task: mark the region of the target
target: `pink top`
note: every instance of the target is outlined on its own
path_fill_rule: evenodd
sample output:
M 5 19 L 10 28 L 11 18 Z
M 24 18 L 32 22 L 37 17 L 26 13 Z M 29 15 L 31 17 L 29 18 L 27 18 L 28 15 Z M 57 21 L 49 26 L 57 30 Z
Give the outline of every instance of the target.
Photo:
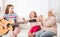
M 52 16 L 48 17 L 45 21 L 44 19 L 42 29 L 48 31 L 48 30 L 53 32 L 56 33 L 57 33 L 57 30 L 56 19 L 54 16 Z

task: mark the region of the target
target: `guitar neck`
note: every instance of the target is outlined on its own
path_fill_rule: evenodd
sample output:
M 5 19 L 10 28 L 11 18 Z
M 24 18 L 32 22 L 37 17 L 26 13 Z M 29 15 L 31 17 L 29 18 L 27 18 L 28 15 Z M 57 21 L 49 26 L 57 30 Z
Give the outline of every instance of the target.
M 12 25 L 24 24 L 26 23 L 24 22 L 31 22 L 29 23 L 36 22 L 36 19 L 31 19 L 31 20 L 19 22 L 11 24 Z
M 11 24 L 12 25 L 24 24 L 26 23 L 24 22 L 19 22 Z

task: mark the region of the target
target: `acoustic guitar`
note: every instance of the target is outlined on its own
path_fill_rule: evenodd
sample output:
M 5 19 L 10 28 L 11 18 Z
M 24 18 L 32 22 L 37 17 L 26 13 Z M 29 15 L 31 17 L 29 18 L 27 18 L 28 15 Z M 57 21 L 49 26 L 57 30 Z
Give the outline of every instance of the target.
M 11 19 L 8 21 L 4 19 L 3 19 L 1 20 L 0 21 L 0 22 L 7 26 L 7 28 L 6 28 L 2 26 L 0 26 L 0 35 L 3 35 L 8 33 L 8 31 L 13 30 L 13 26 L 15 25 L 24 24 L 27 22 L 31 22 L 29 23 L 34 22 L 36 22 L 36 19 L 31 19 L 31 20 L 18 22 L 16 23 Z
M 10 19 L 9 21 L 3 19 L 1 20 L 0 21 L 0 22 L 7 26 L 7 28 L 6 28 L 2 26 L 0 26 L 0 35 L 4 35 L 8 33 L 7 32 L 10 30 L 13 30 L 13 27 L 14 25 L 23 24 L 25 23 L 25 21 L 14 23 L 14 21 Z

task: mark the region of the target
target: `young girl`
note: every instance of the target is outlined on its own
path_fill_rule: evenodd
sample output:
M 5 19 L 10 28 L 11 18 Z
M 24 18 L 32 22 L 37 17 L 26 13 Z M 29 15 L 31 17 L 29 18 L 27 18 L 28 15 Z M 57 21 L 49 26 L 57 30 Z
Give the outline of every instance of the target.
M 17 16 L 15 12 L 14 14 L 14 6 L 10 4 L 8 4 L 6 8 L 4 16 L 3 16 L 5 20 L 10 20 L 10 19 L 14 20 L 15 24 L 17 21 L 18 16 Z M 18 32 L 19 34 L 20 28 L 19 30 L 19 25 L 14 25 L 13 28 L 15 30 L 10 30 L 9 33 L 10 37 L 17 37 Z
M 36 22 L 32 22 L 31 25 L 32 26 L 29 32 L 28 33 L 28 37 L 34 37 L 34 34 L 41 29 L 40 26 L 39 22 L 38 24 L 37 21 L 37 15 L 35 11 L 31 11 L 29 16 L 31 21 L 31 19 L 36 19 Z

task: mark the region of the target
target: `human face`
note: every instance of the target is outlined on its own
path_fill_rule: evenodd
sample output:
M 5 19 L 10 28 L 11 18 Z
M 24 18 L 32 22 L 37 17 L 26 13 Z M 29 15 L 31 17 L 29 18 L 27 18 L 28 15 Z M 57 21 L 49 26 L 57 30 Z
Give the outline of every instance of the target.
M 11 13 L 14 12 L 14 7 L 12 6 L 10 7 L 9 8 L 9 14 L 13 14 Z
M 52 12 L 50 12 L 49 11 L 48 16 L 52 16 Z
M 30 15 L 31 18 L 34 18 L 35 17 L 35 13 L 33 12 L 31 12 Z

